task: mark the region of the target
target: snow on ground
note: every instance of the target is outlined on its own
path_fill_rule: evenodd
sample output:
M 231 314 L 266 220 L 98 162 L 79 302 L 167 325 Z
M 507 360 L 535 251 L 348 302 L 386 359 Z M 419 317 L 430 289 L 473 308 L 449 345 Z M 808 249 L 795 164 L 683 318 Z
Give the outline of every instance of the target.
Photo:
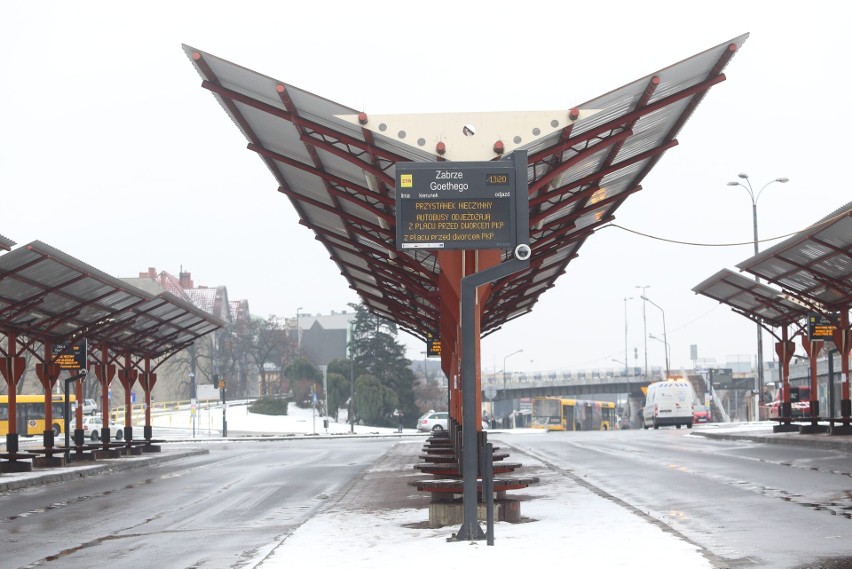
M 488 546 L 485 541 L 465 542 L 448 541 L 457 527 L 426 529 L 421 527 L 429 515 L 425 509 L 378 510 L 369 514 L 336 508 L 322 512 L 261 554 L 256 566 L 265 569 L 291 567 L 294 561 L 311 559 L 323 566 L 371 569 L 399 565 L 409 569 L 444 567 L 526 567 L 533 564 L 636 569 L 645 552 L 654 552 L 654 566 L 659 569 L 688 567 L 694 569 L 713 567 L 696 546 L 662 528 L 647 517 L 624 508 L 561 476 L 545 475 L 539 484 L 523 491 L 532 498 L 522 504 L 522 515 L 530 522 L 515 524 L 495 522 L 495 546 Z M 315 419 L 311 410 L 299 409 L 291 405 L 287 416 L 272 417 L 250 414 L 244 406 L 229 407 L 227 414 L 229 433 L 298 434 L 325 433 L 321 416 Z M 396 429 L 365 426 L 355 426 L 356 434 L 394 434 Z M 221 413 L 213 409 L 206 427 L 215 435 L 217 426 L 221 426 Z M 350 425 L 344 422 L 329 422 L 328 434 L 349 432 Z M 400 444 L 424 444 L 422 439 L 400 438 Z M 524 456 L 524 465 L 532 467 L 541 465 L 533 458 Z M 518 436 L 530 430 L 516 429 L 503 436 Z M 200 411 L 198 419 L 200 424 L 208 411 Z M 416 429 L 405 429 L 405 433 L 414 434 Z
M 322 512 L 281 541 L 268 557 L 256 566 L 265 569 L 291 567 L 294 560 L 313 559 L 325 567 L 377 568 L 401 565 L 409 569 L 444 567 L 470 567 L 509 568 L 535 566 L 599 567 L 609 569 L 642 567 L 642 557 L 652 552 L 655 569 L 713 568 L 696 546 L 663 529 L 648 518 L 624 508 L 561 476 L 543 476 L 540 484 L 523 491 L 531 499 L 522 503 L 522 516 L 530 521 L 519 523 L 495 522 L 495 544 L 489 547 L 485 541 L 447 541 L 459 527 L 424 529 L 422 525 L 429 515 L 425 509 L 377 510 L 369 513 L 334 510 Z M 524 456 L 524 465 L 532 467 L 540 465 L 534 458 Z M 399 444 L 422 444 L 422 441 L 407 440 Z
M 523 523 L 495 522 L 495 546 L 488 546 L 485 541 L 447 541 L 459 527 L 423 528 L 429 513 L 423 508 L 354 512 L 338 507 L 322 510 L 306 523 L 258 553 L 251 566 L 263 569 L 291 567 L 294 562 L 314 561 L 319 566 L 375 569 L 399 565 L 409 569 L 444 567 L 465 567 L 512 568 L 532 565 L 636 569 L 644 565 L 643 558 L 651 552 L 656 569 L 710 568 L 714 566 L 695 545 L 666 530 L 649 518 L 596 494 L 566 477 L 548 473 L 534 457 L 523 456 L 524 465 L 535 469 L 542 482 L 523 491 L 530 498 L 522 504 Z M 322 417 L 291 405 L 287 416 L 267 416 L 249 413 L 246 405 L 232 403 L 226 412 L 229 438 L 251 435 L 325 435 Z M 192 416 L 188 410 L 153 415 L 154 437 L 186 437 L 192 428 Z M 221 438 L 222 409 L 200 409 L 195 417 L 198 437 Z M 396 429 L 357 425 L 355 434 L 394 435 Z M 349 433 L 350 425 L 344 421 L 329 421 L 328 434 Z M 515 429 L 507 432 L 492 431 L 491 440 L 534 432 L 528 429 Z M 425 438 L 399 437 L 399 443 L 422 445 Z M 404 434 L 416 434 L 416 429 L 405 429 Z
M 229 403 L 226 413 L 227 426 L 229 438 L 245 435 L 330 434 L 341 434 L 351 432 L 351 425 L 346 422 L 345 411 L 341 412 L 340 421 L 330 419 L 327 429 L 323 422 L 324 417 L 316 413 L 311 409 L 302 409 L 291 403 L 288 407 L 288 415 L 277 416 L 250 413 L 248 405 L 241 403 Z M 196 416 L 196 430 L 199 435 L 222 436 L 222 407 L 211 408 L 198 408 Z M 155 436 L 159 436 L 157 429 L 192 429 L 192 414 L 185 409 L 178 412 L 166 412 L 153 415 L 152 420 Z M 387 434 L 396 432 L 396 428 L 390 428 L 355 425 L 354 434 Z M 416 429 L 405 429 L 404 433 L 415 433 Z

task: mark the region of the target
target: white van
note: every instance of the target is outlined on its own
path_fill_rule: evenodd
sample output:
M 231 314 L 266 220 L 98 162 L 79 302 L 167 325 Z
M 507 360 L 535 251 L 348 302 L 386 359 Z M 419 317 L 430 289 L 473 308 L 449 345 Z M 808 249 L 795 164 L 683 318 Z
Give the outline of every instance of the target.
M 653 383 L 648 386 L 645 405 L 643 409 L 643 425 L 645 429 L 652 427 L 656 429 L 660 426 L 674 425 L 678 428 L 685 424 L 687 428 L 692 428 L 693 420 L 693 410 L 695 395 L 691 384 L 685 380 L 667 380 Z

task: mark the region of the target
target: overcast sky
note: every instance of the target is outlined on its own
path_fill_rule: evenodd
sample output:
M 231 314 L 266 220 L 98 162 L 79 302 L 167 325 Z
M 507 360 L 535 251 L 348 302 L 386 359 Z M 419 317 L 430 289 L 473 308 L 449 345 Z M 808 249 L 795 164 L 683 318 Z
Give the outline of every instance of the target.
M 724 72 L 729 79 L 713 88 L 678 136 L 680 144 L 667 153 L 617 213 L 616 224 L 642 233 L 706 246 L 673 244 L 610 227 L 590 237 L 555 288 L 543 294 L 533 312 L 483 340 L 483 370 L 501 369 L 508 354 L 524 349 L 505 362 L 511 371 L 620 367 L 625 358 L 625 322 L 629 364 L 643 367 L 646 340 L 642 329 L 662 338 L 662 311 L 649 304 L 644 320 L 638 285 L 664 310 L 673 368 L 690 367 L 690 345 L 697 345 L 699 358 L 752 360 L 756 354 L 755 324 L 690 289 L 721 268 L 731 268 L 752 255 L 752 209 L 746 190 L 725 184 L 747 171 L 757 190 L 777 177 L 790 177 L 790 183 L 769 185 L 758 201 L 760 238 L 783 236 L 799 230 L 851 201 L 844 173 L 848 155 L 850 73 L 852 6 L 837 2 L 725 1 L 691 5 L 688 14 L 683 2 L 609 2 L 604 5 L 557 2 L 258 2 L 14 2 L 0 6 L 0 220 L 0 234 L 23 244 L 39 239 L 115 277 L 132 277 L 150 267 L 171 272 L 190 271 L 196 285 L 226 285 L 231 299 L 247 299 L 253 314 L 287 316 L 345 310 L 357 298 L 310 230 L 306 229 L 268 171 L 200 80 L 181 48 L 183 43 L 367 113 L 568 109 L 744 33 L 752 34 Z M 648 339 L 649 365 L 664 365 L 663 343 Z M 422 359 L 422 343 L 404 334 L 411 359 Z M 766 359 L 775 353 L 766 339 Z

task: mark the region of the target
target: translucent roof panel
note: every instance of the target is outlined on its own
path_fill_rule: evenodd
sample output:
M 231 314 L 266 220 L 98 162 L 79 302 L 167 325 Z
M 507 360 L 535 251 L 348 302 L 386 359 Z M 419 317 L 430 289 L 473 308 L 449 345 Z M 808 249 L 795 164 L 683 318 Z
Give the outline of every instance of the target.
M 852 303 L 852 203 L 849 203 L 796 235 L 736 265 L 741 269 L 764 279 L 803 299 L 831 310 L 847 309 Z
M 808 308 L 792 300 L 774 288 L 729 270 L 723 269 L 693 288 L 693 291 L 728 305 L 738 312 L 752 319 L 777 327 L 798 321 L 806 317 L 809 312 Z
M 94 343 L 103 342 L 116 351 L 127 351 L 134 355 L 157 357 L 186 347 L 196 339 L 223 326 L 223 322 L 167 292 L 154 294 L 111 276 L 45 243 L 36 241 L 0 256 L 0 332 L 18 334 L 33 340 L 59 342 L 83 337 Z
M 509 113 L 466 113 L 370 116 L 186 45 L 183 49 L 202 79 L 202 87 L 211 92 L 276 179 L 277 190 L 287 196 L 307 227 L 311 228 L 368 309 L 394 320 L 400 327 L 421 338 L 439 335 L 438 263 L 430 250 L 396 250 L 395 167 L 397 163 L 500 159 L 521 148 L 528 153 L 528 166 L 531 269 L 499 280 L 482 310 L 481 328 L 483 335 L 532 310 L 540 295 L 552 287 L 588 237 L 607 222 L 630 195 L 641 189 L 641 183 L 667 150 L 678 144 L 676 136 L 708 91 L 726 78 L 722 72 L 748 37 L 744 34 L 568 110 Z M 491 141 L 477 149 L 482 132 L 500 132 L 503 155 L 494 152 Z M 478 121 L 477 138 L 461 136 L 465 117 Z M 530 279 L 530 271 L 544 270 Z

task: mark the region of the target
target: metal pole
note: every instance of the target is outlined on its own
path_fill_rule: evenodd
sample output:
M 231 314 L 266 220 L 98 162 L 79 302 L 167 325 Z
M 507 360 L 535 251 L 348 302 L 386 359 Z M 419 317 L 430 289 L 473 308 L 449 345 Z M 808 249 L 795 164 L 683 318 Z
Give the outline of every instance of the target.
M 667 340 L 667 335 L 665 317 L 665 313 L 661 308 L 663 323 L 663 330 L 666 360 L 666 374 L 668 378 L 670 370 L 670 348 L 669 344 Z
M 192 422 L 192 435 L 194 439 L 196 435 L 196 425 L 197 405 L 196 388 L 195 377 L 195 373 L 191 371 L 190 375 L 190 379 L 191 383 L 190 388 L 191 393 L 190 402 Z M 195 367 L 193 364 L 193 369 Z M 194 365 L 194 359 L 193 362 Z
M 764 190 L 770 185 L 776 182 L 781 183 L 786 183 L 790 179 L 786 177 L 782 177 L 772 180 L 766 184 L 755 194 L 748 175 L 744 173 L 739 173 L 738 178 L 745 180 L 745 184 L 738 182 L 728 182 L 728 186 L 739 186 L 744 188 L 748 193 L 752 203 L 753 231 L 753 249 L 755 257 L 759 251 L 757 207 L 757 201 Z M 757 393 L 757 413 L 756 420 L 760 419 L 759 415 L 760 403 L 763 397 L 764 377 L 763 363 L 764 359 L 763 353 L 762 326 L 758 321 L 756 325 L 757 331 L 757 371 L 755 380 Z M 760 283 L 760 278 L 755 275 L 755 282 Z
M 486 443 L 484 446 L 482 475 L 483 485 L 483 494 L 486 505 L 486 542 L 488 546 L 494 546 L 494 494 L 493 489 L 494 485 L 493 470 L 493 447 L 492 443 Z
M 642 292 L 641 296 L 643 300 L 643 325 L 644 347 L 644 375 L 647 380 L 648 374 L 648 360 L 647 339 L 648 337 L 647 326 L 645 292 L 647 288 L 650 288 L 650 285 L 641 286 L 636 284 L 635 288 L 641 288 Z
M 523 352 L 523 349 L 520 349 L 504 357 L 504 364 L 502 372 L 503 374 L 503 399 L 506 400 L 508 399 L 507 393 L 506 374 L 506 363 L 508 358 L 519 353 Z
M 299 306 L 296 310 L 296 320 L 297 342 L 297 358 L 301 358 L 301 347 L 300 328 L 300 324 L 299 320 L 300 310 L 303 308 Z
M 624 365 L 625 367 L 625 376 L 628 377 L 629 376 L 628 365 L 628 329 L 627 306 L 627 301 L 634 298 L 632 297 L 624 297 L 624 329 L 625 351 Z
M 475 331 L 476 289 L 480 286 L 520 271 L 529 266 L 529 258 L 522 260 L 514 258 L 506 262 L 462 278 L 461 310 L 462 314 L 462 459 L 463 485 L 463 522 L 459 531 L 455 536 L 457 540 L 476 540 L 485 537 L 478 523 L 477 516 L 477 480 L 478 456 L 477 430 L 475 426 L 480 419 L 476 404 L 476 336 Z
M 764 359 L 762 333 L 762 325 L 758 322 L 756 326 L 757 330 L 757 365 L 756 384 L 757 398 L 756 415 L 753 420 L 759 420 L 760 401 L 762 396 L 764 381 L 764 376 L 763 363 Z M 759 240 L 758 235 L 758 227 L 756 199 L 752 201 L 753 225 L 753 232 L 754 241 L 753 243 L 755 257 L 759 252 L 758 245 Z M 759 277 L 755 275 L 755 281 L 759 283 L 760 281 Z
M 465 277 L 461 278 L 461 314 L 462 430 L 463 519 L 462 525 L 455 536 L 456 540 L 473 540 L 485 537 L 478 523 L 477 507 L 478 433 L 476 426 L 481 419 L 480 411 L 476 406 L 476 371 L 478 362 L 476 324 L 476 288 L 528 268 L 530 264 L 529 230 L 528 165 L 527 151 L 518 149 L 512 155 L 515 165 L 515 206 L 516 216 L 515 255 L 503 263 Z
M 226 415 L 227 409 L 226 386 L 226 383 L 224 379 L 222 379 L 222 387 L 221 391 L 222 401 L 222 425 L 223 437 L 227 437 L 227 419 Z
M 665 312 L 663 308 L 643 295 L 643 300 L 648 302 L 659 309 L 662 315 L 663 329 L 663 337 L 665 359 L 666 373 L 667 378 L 670 370 L 669 355 L 669 345 L 667 341 L 667 336 L 665 316 Z

